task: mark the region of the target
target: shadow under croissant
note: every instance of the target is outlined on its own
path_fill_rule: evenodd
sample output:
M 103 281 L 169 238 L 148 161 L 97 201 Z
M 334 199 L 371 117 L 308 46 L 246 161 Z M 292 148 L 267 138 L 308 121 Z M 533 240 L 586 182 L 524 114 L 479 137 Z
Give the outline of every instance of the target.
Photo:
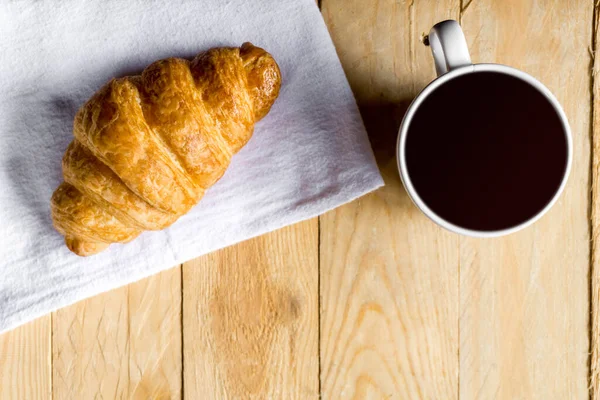
M 254 123 L 265 117 L 279 94 L 281 83 L 281 73 L 275 60 L 267 51 L 247 41 L 239 47 L 212 48 L 199 54 L 190 62 L 181 58 L 160 59 L 147 65 L 140 76 L 112 80 L 96 91 L 80 110 L 74 122 L 75 141 L 68 147 L 62 162 L 64 180 L 51 197 L 51 211 L 54 227 L 64 236 L 68 248 L 77 255 L 86 256 L 96 254 L 108 247 L 105 243 L 127 243 L 146 230 L 162 230 L 188 211 L 223 174 L 231 157 L 245 145 L 252 134 Z M 204 107 L 185 106 L 185 112 L 173 111 L 173 101 L 200 102 Z M 173 124 L 173 118 L 187 121 L 194 120 L 194 124 Z M 165 140 L 149 140 L 153 130 Z M 176 157 L 164 157 L 165 151 L 170 151 Z M 220 145 L 211 146 L 209 136 Z M 211 115 L 211 119 L 202 119 L 202 114 Z
M 53 192 L 62 181 L 61 160 L 66 148 L 73 139 L 72 131 L 74 118 L 78 109 L 87 99 L 87 94 L 81 99 L 82 94 L 73 95 L 78 92 L 62 87 L 62 91 L 38 90 L 18 94 L 19 100 L 23 107 L 14 110 L 4 122 L 8 127 L 9 132 L 18 132 L 18 135 L 9 135 L 6 142 L 9 148 L 17 149 L 26 147 L 24 152 L 15 151 L 13 156 L 2 166 L 7 172 L 11 184 L 5 189 L 12 191 L 20 204 L 26 209 L 27 223 L 33 224 L 37 228 L 36 242 L 27 245 L 48 247 L 47 239 L 51 237 L 62 242 L 64 238 L 53 228 L 50 210 L 50 199 Z M 192 53 L 170 49 L 164 54 L 153 55 L 153 59 L 148 61 L 140 60 L 127 61 L 108 73 L 105 80 L 141 74 L 143 69 L 158 59 L 176 57 L 191 60 L 199 53 L 212 47 L 220 47 L 218 42 L 213 46 L 208 46 Z M 45 165 L 43 169 L 39 169 L 41 164 Z M 222 43 L 223 48 L 229 44 Z

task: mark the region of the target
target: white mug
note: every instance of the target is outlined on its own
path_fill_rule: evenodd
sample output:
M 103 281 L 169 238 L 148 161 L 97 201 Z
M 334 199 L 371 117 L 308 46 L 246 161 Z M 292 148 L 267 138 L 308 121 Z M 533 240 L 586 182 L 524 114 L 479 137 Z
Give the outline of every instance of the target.
M 436 24 L 431 30 L 428 38 L 432 51 L 438 77 L 432 82 L 413 100 L 404 117 L 399 130 L 396 153 L 400 176 L 408 194 L 416 206 L 435 223 L 452 232 L 474 237 L 497 237 L 518 231 L 534 223 L 554 205 L 566 184 L 572 161 L 572 140 L 568 121 L 558 101 L 544 85 L 528 74 L 507 66 L 496 64 L 472 64 L 463 32 L 456 21 L 448 20 Z M 563 135 L 565 154 L 562 167 L 553 166 L 553 171 L 562 171 L 562 176 L 556 174 L 555 185 L 540 208 L 520 219 L 515 218 L 516 223 L 496 229 L 480 229 L 476 221 L 469 225 L 455 222 L 461 221 L 460 210 L 456 211 L 458 216 L 450 220 L 431 204 L 444 204 L 443 199 L 449 192 L 447 187 L 439 193 L 440 201 L 435 200 L 435 183 L 420 185 L 430 192 L 429 202 L 415 185 L 416 171 L 414 166 L 411 177 L 411 167 L 407 161 L 411 157 L 415 158 L 407 147 L 407 137 L 415 134 L 415 116 L 423 106 L 424 102 L 439 93 L 440 89 L 450 82 L 461 82 L 460 77 L 484 72 L 492 76 L 498 74 L 518 79 L 541 94 L 556 114 L 556 120 Z M 461 102 L 461 93 L 457 90 L 455 102 Z M 477 208 L 484 215 L 486 205 Z M 465 108 L 464 114 L 467 119 L 470 111 Z M 510 217 L 511 210 L 501 210 Z M 434 111 L 430 116 L 434 120 L 437 116 Z M 481 102 L 485 105 L 486 99 L 482 97 Z M 452 162 L 452 155 L 445 155 Z M 488 212 L 497 212 L 498 204 L 495 209 Z M 514 160 L 505 160 L 508 164 Z M 450 128 L 448 135 L 453 134 Z M 490 187 L 495 183 L 490 181 Z M 444 123 L 437 120 L 437 124 Z M 455 192 L 452 196 L 459 196 Z

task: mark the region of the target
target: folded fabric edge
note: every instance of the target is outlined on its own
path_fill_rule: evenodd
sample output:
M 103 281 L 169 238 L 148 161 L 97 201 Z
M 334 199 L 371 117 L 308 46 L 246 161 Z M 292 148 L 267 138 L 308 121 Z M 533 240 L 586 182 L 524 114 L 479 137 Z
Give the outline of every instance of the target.
M 89 295 L 62 302 L 59 298 L 56 304 L 46 306 L 47 302 L 57 298 L 52 297 L 37 306 L 33 312 L 29 312 L 30 309 L 25 309 L 18 311 L 3 321 L 0 321 L 0 335 L 53 312 L 98 295 L 139 281 L 161 272 L 178 266 L 193 259 L 265 234 L 275 231 L 284 227 L 305 221 L 319 216 L 338 207 L 345 205 L 384 186 L 383 179 L 379 175 L 379 179 L 363 191 L 344 197 L 336 198 L 335 196 L 329 199 L 331 204 L 336 205 L 330 205 L 319 211 L 312 210 L 294 215 L 289 219 L 283 219 L 272 225 L 266 225 L 263 229 L 259 229 L 254 235 L 247 237 L 243 239 L 212 248 L 201 254 L 196 255 L 191 258 L 183 256 L 172 264 L 164 266 L 160 266 L 155 269 L 147 270 L 137 275 L 132 275 L 130 279 L 125 280 L 113 286 L 95 291 L 90 291 Z

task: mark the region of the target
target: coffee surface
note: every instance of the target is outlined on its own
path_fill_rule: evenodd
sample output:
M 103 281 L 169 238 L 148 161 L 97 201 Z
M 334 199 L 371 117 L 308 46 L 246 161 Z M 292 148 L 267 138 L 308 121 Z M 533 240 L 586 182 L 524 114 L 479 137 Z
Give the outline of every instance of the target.
M 427 97 L 417 110 L 410 123 L 405 146 L 407 170 L 411 182 L 424 203 L 440 217 L 463 228 L 482 231 L 491 231 L 509 228 L 530 219 L 547 205 L 560 185 L 567 165 L 568 149 L 563 125 L 555 109 L 542 93 L 518 78 L 494 72 L 476 72 L 457 77 L 443 84 Z

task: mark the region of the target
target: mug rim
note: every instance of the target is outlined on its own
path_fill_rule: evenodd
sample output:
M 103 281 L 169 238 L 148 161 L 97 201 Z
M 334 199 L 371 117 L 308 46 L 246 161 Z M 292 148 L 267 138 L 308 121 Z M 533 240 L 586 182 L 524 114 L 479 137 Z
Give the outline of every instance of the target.
M 411 200 L 430 220 L 449 231 L 471 237 L 483 238 L 504 236 L 521 230 L 531 225 L 541 218 L 557 201 L 566 186 L 572 165 L 572 159 L 573 147 L 571 130 L 565 113 L 557 99 L 548 88 L 535 78 L 520 70 L 502 64 L 482 63 L 468 65 L 454 69 L 438 77 L 426 86 L 411 103 L 404 116 L 400 126 L 396 146 L 397 167 L 403 184 Z M 512 76 L 525 82 L 543 94 L 555 110 L 561 121 L 567 144 L 567 160 L 560 185 L 546 206 L 526 220 L 516 225 L 504 229 L 484 231 L 465 228 L 452 223 L 441 217 L 425 204 L 412 184 L 407 168 L 405 156 L 406 139 L 410 123 L 416 111 L 424 100 L 440 86 L 456 77 L 476 72 L 495 72 Z

